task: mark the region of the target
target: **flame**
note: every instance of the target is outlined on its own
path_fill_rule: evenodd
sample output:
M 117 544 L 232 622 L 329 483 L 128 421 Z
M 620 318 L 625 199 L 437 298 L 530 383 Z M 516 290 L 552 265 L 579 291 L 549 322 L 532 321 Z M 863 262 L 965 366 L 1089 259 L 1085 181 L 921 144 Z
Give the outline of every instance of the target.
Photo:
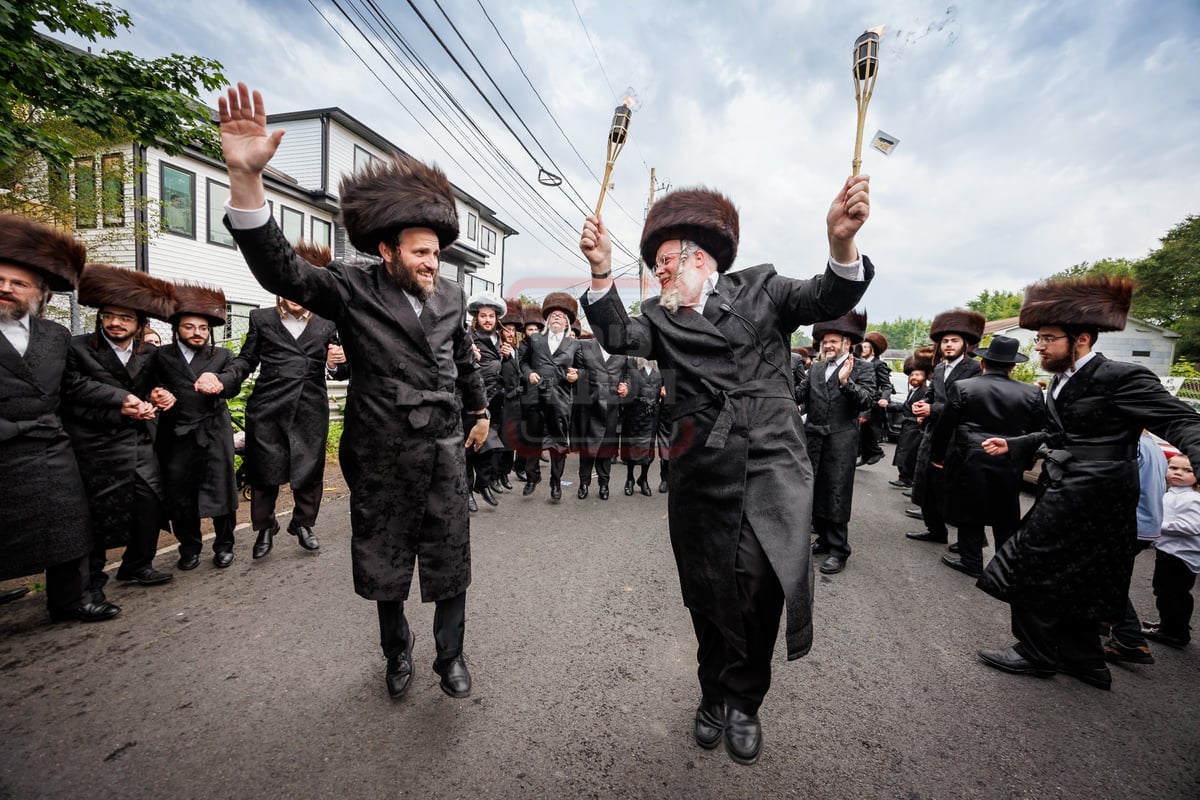
M 866 33 L 873 33 L 877 35 L 881 38 L 884 36 L 887 26 L 885 25 L 880 25 L 869 29 L 867 29 Z
M 624 99 L 622 104 L 628 109 L 633 110 L 636 102 L 636 99 L 631 95 L 627 95 Z

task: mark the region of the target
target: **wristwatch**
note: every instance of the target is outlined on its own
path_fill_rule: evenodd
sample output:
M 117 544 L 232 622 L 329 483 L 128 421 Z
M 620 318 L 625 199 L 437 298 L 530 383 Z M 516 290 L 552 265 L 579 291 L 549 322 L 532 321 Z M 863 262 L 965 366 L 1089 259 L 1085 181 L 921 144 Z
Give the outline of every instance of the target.
M 471 415 L 477 420 L 490 420 L 491 418 L 490 410 L 485 409 L 481 412 L 473 412 Z

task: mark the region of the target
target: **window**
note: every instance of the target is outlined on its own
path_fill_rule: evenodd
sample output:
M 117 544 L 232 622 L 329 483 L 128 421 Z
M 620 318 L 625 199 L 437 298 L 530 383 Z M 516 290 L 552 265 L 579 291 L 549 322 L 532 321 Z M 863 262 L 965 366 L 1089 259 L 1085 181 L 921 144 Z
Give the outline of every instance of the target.
M 496 254 L 496 232 L 485 226 L 481 226 L 481 245 L 482 249 L 492 254 Z
M 235 244 L 232 236 L 223 224 L 224 206 L 230 195 L 229 187 L 208 178 L 206 185 L 207 207 L 207 242 L 227 247 L 234 248 Z
M 80 228 L 96 228 L 97 205 L 95 163 L 92 157 L 75 159 L 74 167 L 76 191 L 75 214 L 75 227 Z
M 354 153 L 354 172 L 358 173 L 379 159 L 368 151 L 355 144 Z
M 331 231 L 331 223 L 314 217 L 310 217 L 311 233 L 310 238 L 313 243 L 319 246 L 330 247 L 332 238 Z
M 122 153 L 103 155 L 101 165 L 102 197 L 103 223 L 105 227 L 120 227 L 125 224 L 124 191 L 124 159 Z
M 162 209 L 161 222 L 163 230 L 170 233 L 195 239 L 195 174 L 163 163 L 160 167 L 160 200 Z
M 468 294 L 474 294 L 485 291 L 489 292 L 494 291 L 495 287 L 494 282 L 479 278 L 471 274 L 468 278 L 469 289 Z
M 467 234 L 467 238 L 473 242 L 476 238 L 477 232 L 476 234 L 478 218 L 473 212 L 468 214 Z
M 285 237 L 291 244 L 295 245 L 303 236 L 303 213 L 285 206 L 281 206 L 281 229 Z
M 1132 356 L 1135 357 L 1149 358 L 1151 355 L 1151 351 L 1147 350 L 1132 350 Z

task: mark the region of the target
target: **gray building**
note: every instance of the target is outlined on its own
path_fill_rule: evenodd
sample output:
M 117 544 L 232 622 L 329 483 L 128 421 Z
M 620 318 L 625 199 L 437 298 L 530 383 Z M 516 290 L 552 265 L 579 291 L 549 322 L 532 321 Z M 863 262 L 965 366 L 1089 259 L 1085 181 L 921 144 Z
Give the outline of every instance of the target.
M 1161 377 L 1167 376 L 1175 357 L 1176 341 L 1180 338 L 1180 334 L 1138 319 L 1130 317 L 1123 331 L 1100 333 L 1096 349 L 1110 359 L 1135 363 L 1145 366 Z M 1022 343 L 1022 352 L 1032 353 L 1034 332 L 1018 327 L 1018 316 L 988 322 L 984 329 L 985 336 L 1000 334 L 1018 339 Z

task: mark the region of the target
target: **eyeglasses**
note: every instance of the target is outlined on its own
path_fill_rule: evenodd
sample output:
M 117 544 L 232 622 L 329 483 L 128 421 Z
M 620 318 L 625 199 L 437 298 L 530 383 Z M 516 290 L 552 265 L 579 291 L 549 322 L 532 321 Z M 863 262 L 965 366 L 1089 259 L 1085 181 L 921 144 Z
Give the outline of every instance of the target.
M 664 254 L 656 259 L 655 263 L 658 268 L 664 269 L 668 269 L 673 262 L 677 259 L 681 259 L 688 253 L 684 249 L 673 253 Z
M 1035 345 L 1049 345 L 1058 340 L 1068 338 L 1066 335 L 1060 335 L 1056 336 L 1052 335 L 1037 335 L 1032 338 Z
M 127 323 L 132 323 L 136 322 L 136 317 L 130 315 L 107 312 L 101 312 L 99 315 L 100 318 L 107 321 L 117 321 Z

